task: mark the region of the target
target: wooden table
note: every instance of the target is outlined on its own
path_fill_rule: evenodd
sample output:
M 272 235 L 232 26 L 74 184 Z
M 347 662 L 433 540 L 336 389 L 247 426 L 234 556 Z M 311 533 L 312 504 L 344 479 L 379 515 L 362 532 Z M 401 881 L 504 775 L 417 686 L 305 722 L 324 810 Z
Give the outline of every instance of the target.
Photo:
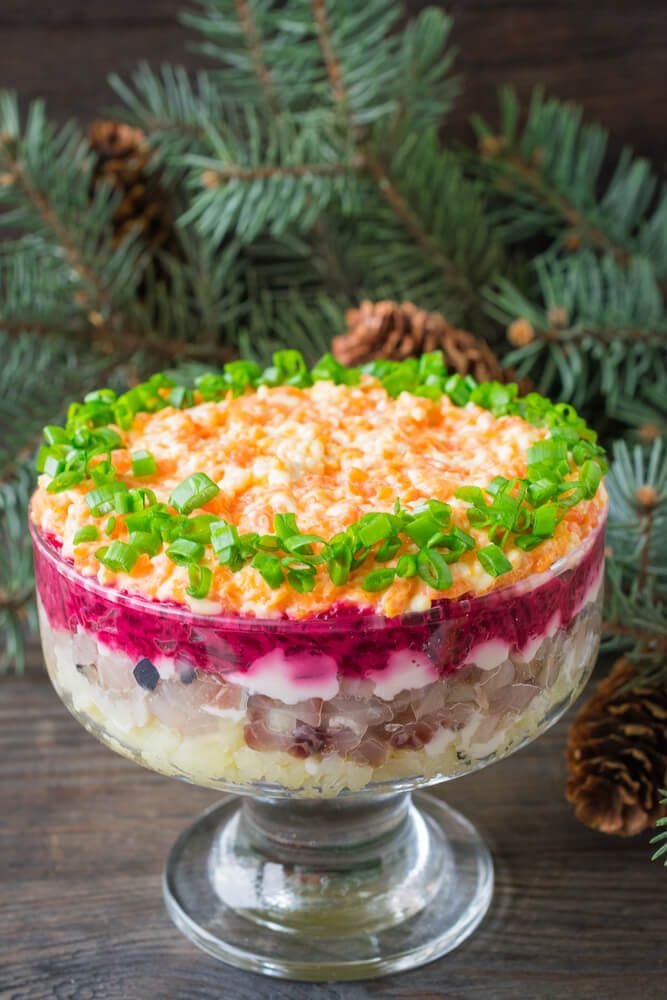
M 665 871 L 649 862 L 648 837 L 625 842 L 595 834 L 577 823 L 563 797 L 563 723 L 513 758 L 439 791 L 479 825 L 495 854 L 497 886 L 490 913 L 477 933 L 455 953 L 414 972 L 362 984 L 312 986 L 267 979 L 228 968 L 195 949 L 169 922 L 160 899 L 160 871 L 169 846 L 187 822 L 215 799 L 214 794 L 141 770 L 95 742 L 64 710 L 38 668 L 23 679 L 0 679 L 0 782 L 4 803 L 0 825 L 0 999 L 7 1000 L 345 1000 L 382 997 L 388 1000 L 649 1000 L 667 997 Z

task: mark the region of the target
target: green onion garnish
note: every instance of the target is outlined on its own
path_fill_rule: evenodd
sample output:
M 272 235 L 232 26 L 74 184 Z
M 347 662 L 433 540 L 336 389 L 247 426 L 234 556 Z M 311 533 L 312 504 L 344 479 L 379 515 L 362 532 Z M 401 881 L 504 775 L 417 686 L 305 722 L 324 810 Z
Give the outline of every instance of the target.
M 131 454 L 132 473 L 134 477 L 139 478 L 148 477 L 154 475 L 157 470 L 157 464 L 153 455 L 149 452 L 145 450 L 138 450 Z
M 579 483 L 584 492 L 584 495 L 588 500 L 595 496 L 602 477 L 602 470 L 599 464 L 595 461 L 589 459 L 582 464 L 579 473 Z
M 441 522 L 428 512 L 424 512 L 416 516 L 411 522 L 407 524 L 404 530 L 407 535 L 420 547 L 425 547 L 433 536 L 441 533 Z
M 400 556 L 397 563 L 396 570 L 396 574 L 401 578 L 411 578 L 417 575 L 417 556 L 409 553 Z
M 307 593 L 313 591 L 315 584 L 316 574 L 314 570 L 300 569 L 302 570 L 288 570 L 287 575 L 287 581 L 292 588 L 300 593 Z
M 106 531 L 112 533 L 121 515 L 129 534 L 129 543 L 114 542 L 98 550 L 99 558 L 111 568 L 125 571 L 142 552 L 155 556 L 166 542 L 170 559 L 188 566 L 191 596 L 208 592 L 210 571 L 197 563 L 210 543 L 220 564 L 234 572 L 251 563 L 273 587 L 285 579 L 301 593 L 313 590 L 318 566 L 323 563 L 333 584 L 341 587 L 368 558 L 381 565 L 363 578 L 366 589 L 383 589 L 394 577 L 409 578 L 418 575 L 437 590 L 451 586 L 450 565 L 477 545 L 473 536 L 451 524 L 452 507 L 434 498 L 407 510 L 397 498 L 392 513 L 370 512 L 330 540 L 300 532 L 293 512 L 274 515 L 274 535 L 244 534 L 211 513 L 189 514 L 211 501 L 220 490 L 205 472 L 192 474 L 175 488 L 169 501 L 177 514 L 147 489 L 131 488 L 118 479 L 111 457 L 113 450 L 125 447 L 122 436 L 111 424 L 130 430 L 138 413 L 154 413 L 170 405 L 183 410 L 200 399 L 215 401 L 256 389 L 259 385 L 309 387 L 316 379 L 353 386 L 367 373 L 377 379 L 392 398 L 405 391 L 436 401 L 444 394 L 458 407 L 471 402 L 498 416 L 510 413 L 545 431 L 546 436 L 528 447 L 526 479 L 497 476 L 485 487 L 461 486 L 454 495 L 465 503 L 469 525 L 487 535 L 488 543 L 476 552 L 481 565 L 494 577 L 509 571 L 512 565 L 501 549 L 510 542 L 527 552 L 551 537 L 568 509 L 595 496 L 607 466 L 596 436 L 570 404 L 554 404 L 536 392 L 520 398 L 516 384 L 478 383 L 471 375 L 448 374 L 442 351 L 399 362 L 379 358 L 361 368 L 347 369 L 326 354 L 311 371 L 298 351 L 285 350 L 274 353 L 272 366 L 263 371 L 256 363 L 240 360 L 226 364 L 222 373 L 207 373 L 196 380 L 197 394 L 160 373 L 119 396 L 111 389 L 97 389 L 69 407 L 65 427 L 47 425 L 36 468 L 48 477 L 47 490 L 53 494 L 89 482 L 86 502 L 94 518 L 109 514 Z M 142 449 L 131 454 L 132 476 L 139 478 L 155 475 L 158 465 L 150 452 Z M 100 537 L 96 528 L 89 524 L 76 533 L 74 544 Z M 420 551 L 398 554 L 408 538 Z
M 99 517 L 111 512 L 115 509 L 116 497 L 121 494 L 127 493 L 127 487 L 125 483 L 119 481 L 102 485 L 88 492 L 85 496 L 86 503 L 94 517 Z
M 255 554 L 250 565 L 257 570 L 268 585 L 274 589 L 278 588 L 284 581 L 283 570 L 280 561 L 277 557 L 265 552 L 260 551 Z
M 220 522 L 216 515 L 204 513 L 189 518 L 183 526 L 184 536 L 201 543 L 205 545 L 211 543 L 211 526 Z
M 498 546 L 493 543 L 477 551 L 477 558 L 487 573 L 493 577 L 497 577 L 512 570 L 512 565 L 509 560 Z
M 83 481 L 85 477 L 85 473 L 81 470 L 73 470 L 60 473 L 51 480 L 47 487 L 47 492 L 53 493 L 62 492 Z
M 203 599 L 207 597 L 210 591 L 212 580 L 212 572 L 208 567 L 199 565 L 195 563 L 191 563 L 188 567 L 188 573 L 189 585 L 186 589 L 186 593 L 190 596 L 196 599 Z
M 233 573 L 239 570 L 244 566 L 244 559 L 241 549 L 240 539 L 236 527 L 221 519 L 210 525 L 211 543 L 219 564 L 228 566 Z
M 197 563 L 204 556 L 205 550 L 203 545 L 199 543 L 186 538 L 178 538 L 167 547 L 166 554 L 170 560 L 178 565 L 187 565 L 191 563 Z
M 371 546 L 377 542 L 384 540 L 394 532 L 394 527 L 391 519 L 388 515 L 371 513 L 363 516 L 358 523 L 357 527 L 357 531 L 360 542 L 365 546 Z
M 130 532 L 128 542 L 137 549 L 141 553 L 145 553 L 152 557 L 156 555 L 162 549 L 162 540 L 160 536 L 148 531 L 139 530 Z
M 367 574 L 362 583 L 362 587 L 365 591 L 372 592 L 378 592 L 383 590 L 391 584 L 395 577 L 396 573 L 395 569 L 384 568 L 375 570 Z
M 401 540 L 396 536 L 386 538 L 375 553 L 375 560 L 380 563 L 387 562 L 394 558 L 401 546 Z
M 86 525 L 78 529 L 73 538 L 73 545 L 77 545 L 83 543 L 97 540 L 99 537 L 99 530 L 93 525 Z
M 452 583 L 452 576 L 447 562 L 439 551 L 432 549 L 422 549 L 417 555 L 417 572 L 421 579 L 434 589 L 441 590 L 448 589 Z
M 278 538 L 282 541 L 286 539 L 300 534 L 297 524 L 295 515 L 292 513 L 274 514 L 274 530 Z
M 536 535 L 544 538 L 553 536 L 559 520 L 559 514 L 558 507 L 554 504 L 546 504 L 534 510 L 532 524 L 532 532 Z
M 182 409 L 193 406 L 194 402 L 194 396 L 192 390 L 182 386 L 174 386 L 169 393 L 167 399 L 170 405 L 177 409 Z
M 131 545 L 115 539 L 109 546 L 102 547 L 96 551 L 96 557 L 109 569 L 116 572 L 131 572 L 140 554 L 137 549 Z
M 175 488 L 170 498 L 170 503 L 181 513 L 187 515 L 197 508 L 203 506 L 215 497 L 219 492 L 219 488 L 205 473 L 197 472 L 188 477 Z

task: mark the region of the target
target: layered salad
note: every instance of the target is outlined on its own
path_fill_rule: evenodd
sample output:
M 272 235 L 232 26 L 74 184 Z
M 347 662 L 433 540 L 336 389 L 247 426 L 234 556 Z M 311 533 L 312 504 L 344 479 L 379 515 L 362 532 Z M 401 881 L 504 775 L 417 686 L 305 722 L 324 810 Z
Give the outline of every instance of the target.
M 448 373 L 439 352 L 401 363 L 377 362 L 360 369 L 343 368 L 328 355 L 310 370 L 296 351 L 281 351 L 268 370 L 242 360 L 198 379 L 193 388 L 159 374 L 121 395 L 104 388 L 71 405 L 65 426 L 48 426 L 37 463 L 41 474 L 31 507 L 40 624 L 47 667 L 61 698 L 91 731 L 119 751 L 154 769 L 212 787 L 330 795 L 399 780 L 408 785 L 451 777 L 515 748 L 558 716 L 584 684 L 597 650 L 606 504 L 603 452 L 576 410 L 533 393 L 520 398 L 516 386 L 486 383 Z

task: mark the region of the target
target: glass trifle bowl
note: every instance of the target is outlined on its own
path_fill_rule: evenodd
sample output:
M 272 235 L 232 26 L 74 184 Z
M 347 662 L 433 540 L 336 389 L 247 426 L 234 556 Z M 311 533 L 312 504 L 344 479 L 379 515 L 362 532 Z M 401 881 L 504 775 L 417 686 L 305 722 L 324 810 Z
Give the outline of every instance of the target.
M 597 446 L 571 409 L 557 411 L 563 419 L 529 424 L 512 392 L 502 414 L 490 414 L 505 443 L 531 426 L 528 459 L 503 457 L 497 433 L 485 447 L 501 462 L 504 485 L 461 487 L 401 504 L 337 512 L 331 490 L 323 507 L 311 472 L 270 486 L 276 534 L 266 531 L 266 473 L 240 485 L 239 468 L 272 457 L 287 467 L 280 445 L 286 439 L 291 460 L 300 448 L 294 427 L 324 427 L 322 398 L 355 412 L 329 436 L 327 451 L 346 455 L 371 415 L 371 440 L 391 431 L 391 423 L 415 407 L 437 422 L 434 406 L 449 419 L 486 421 L 483 395 L 454 403 L 447 394 L 419 397 L 416 385 L 393 396 L 376 371 L 345 381 L 329 361 L 323 390 L 309 373 L 295 386 L 252 370 L 254 385 L 233 386 L 234 367 L 215 391 L 205 382 L 185 399 L 162 381 L 146 383 L 130 410 L 98 392 L 70 415 L 66 441 L 49 428 L 31 518 L 42 645 L 51 681 L 71 713 L 104 744 L 148 768 L 227 794 L 180 836 L 168 858 L 162 885 L 168 910 L 177 926 L 202 949 L 239 967 L 301 980 L 361 979 L 420 965 L 456 947 L 477 927 L 492 900 L 493 867 L 489 851 L 470 821 L 419 788 L 464 775 L 503 758 L 546 730 L 578 696 L 592 669 L 599 642 L 606 503 Z M 566 424 L 568 445 L 586 444 L 566 473 L 559 444 L 560 487 L 543 499 L 552 470 L 541 444 Z M 257 441 L 257 408 L 283 406 L 266 449 Z M 227 463 L 240 438 L 236 418 L 253 429 L 254 452 Z M 323 534 L 327 518 L 348 525 L 332 537 Z M 76 449 L 85 451 L 84 476 L 77 480 Z M 375 458 L 364 471 L 378 494 Z M 290 502 L 310 530 L 303 532 L 286 508 Z M 203 476 L 201 442 L 209 455 Z M 385 447 L 379 464 L 393 463 Z M 326 467 L 318 483 L 333 481 Z

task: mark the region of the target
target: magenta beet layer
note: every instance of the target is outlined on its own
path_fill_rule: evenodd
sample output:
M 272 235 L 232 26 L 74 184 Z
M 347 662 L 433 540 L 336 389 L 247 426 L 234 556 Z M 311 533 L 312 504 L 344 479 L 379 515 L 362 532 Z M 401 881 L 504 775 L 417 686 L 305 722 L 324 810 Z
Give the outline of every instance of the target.
M 306 690 L 332 673 L 342 678 L 375 678 L 392 667 L 392 655 L 415 653 L 415 664 L 435 676 L 447 675 L 470 662 L 472 651 L 496 642 L 509 649 L 526 650 L 556 626 L 567 630 L 599 581 L 604 557 L 603 525 L 584 546 L 582 556 L 570 567 L 566 557 L 560 563 L 569 566 L 478 598 L 437 601 L 428 612 L 408 613 L 391 620 L 349 605 L 335 606 L 330 612 L 303 620 L 280 619 L 261 620 L 246 616 L 202 616 L 185 607 L 152 601 L 103 587 L 79 575 L 59 554 L 60 542 L 54 538 L 35 537 L 35 562 L 38 594 L 52 629 L 94 633 L 97 641 L 138 661 L 142 656 L 152 661 L 175 656 L 197 669 L 222 676 L 232 674 L 238 684 L 251 665 L 273 653 L 291 664 L 291 681 Z

